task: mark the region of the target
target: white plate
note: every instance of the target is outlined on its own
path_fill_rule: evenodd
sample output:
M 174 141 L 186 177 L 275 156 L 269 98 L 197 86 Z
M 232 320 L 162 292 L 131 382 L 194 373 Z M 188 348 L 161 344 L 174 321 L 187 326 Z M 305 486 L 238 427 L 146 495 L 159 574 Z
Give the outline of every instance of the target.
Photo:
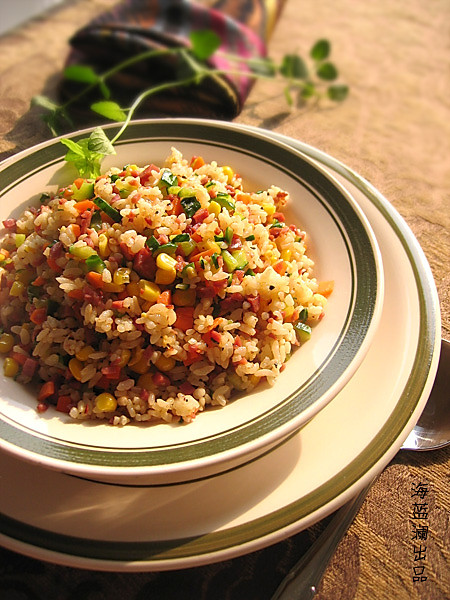
M 103 167 L 110 165 L 162 163 L 173 144 L 187 157 L 200 154 L 208 162 L 232 165 L 244 178 L 246 190 L 266 189 L 273 184 L 289 191 L 292 198 L 286 217 L 307 231 L 310 241 L 308 251 L 316 261 L 316 275 L 319 280 L 335 280 L 335 290 L 330 298 L 325 319 L 315 328 L 310 341 L 294 353 L 273 388 L 262 386 L 220 409 L 205 410 L 190 425 L 134 424 L 119 430 L 102 421 L 79 422 L 51 409 L 40 415 L 35 410 L 35 394 L 21 388 L 10 378 L 0 377 L 0 447 L 19 457 L 70 473 L 112 482 L 131 483 L 168 483 L 185 481 L 223 471 L 253 458 L 278 443 L 307 422 L 332 399 L 354 374 L 370 345 L 381 315 L 383 292 L 383 275 L 379 250 L 372 231 L 359 207 L 341 185 L 304 155 L 258 131 L 251 131 L 234 124 L 201 120 L 167 119 L 133 122 L 116 145 L 117 155 L 107 159 Z M 0 217 L 17 216 L 34 197 L 50 187 L 72 182 L 74 175 L 63 159 L 65 148 L 55 139 L 13 157 L 1 167 Z
M 416 240 L 403 220 L 387 201 L 363 179 L 329 156 L 297 141 L 284 138 L 306 154 L 320 161 L 345 183 L 365 211 L 376 233 L 384 260 L 386 292 L 381 323 L 366 358 L 348 385 L 312 421 L 280 447 L 250 463 L 223 474 L 191 483 L 149 487 L 124 487 L 86 481 L 39 468 L 0 453 L 0 472 L 3 483 L 0 498 L 0 542 L 8 548 L 34 557 L 72 566 L 107 570 L 138 571 L 183 568 L 231 558 L 275 543 L 309 526 L 328 515 L 361 489 L 389 463 L 418 419 L 430 392 L 438 364 L 440 343 L 440 312 L 434 282 L 427 262 Z

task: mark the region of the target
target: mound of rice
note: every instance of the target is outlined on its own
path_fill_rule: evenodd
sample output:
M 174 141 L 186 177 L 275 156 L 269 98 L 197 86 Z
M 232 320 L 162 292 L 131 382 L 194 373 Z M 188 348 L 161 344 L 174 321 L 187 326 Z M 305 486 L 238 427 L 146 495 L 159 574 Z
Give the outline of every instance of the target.
M 113 168 L 94 181 L 80 179 L 51 195 L 42 195 L 40 206 L 27 209 L 19 219 L 6 219 L 0 253 L 0 315 L 3 332 L 0 338 L 5 374 L 23 383 L 39 383 L 37 411 L 44 412 L 50 405 L 76 419 L 107 419 L 112 425 L 124 425 L 132 421 L 191 421 L 209 405 L 225 406 L 235 391 L 251 390 L 263 381 L 273 384 L 295 348 L 310 336 L 311 326 L 321 319 L 333 282 L 317 282 L 312 273 L 313 263 L 306 254 L 305 233 L 286 221 L 283 212 L 289 194 L 272 185 L 267 191 L 245 192 L 241 178 L 230 168 L 194 156 L 189 162 L 173 147 L 163 166 Z

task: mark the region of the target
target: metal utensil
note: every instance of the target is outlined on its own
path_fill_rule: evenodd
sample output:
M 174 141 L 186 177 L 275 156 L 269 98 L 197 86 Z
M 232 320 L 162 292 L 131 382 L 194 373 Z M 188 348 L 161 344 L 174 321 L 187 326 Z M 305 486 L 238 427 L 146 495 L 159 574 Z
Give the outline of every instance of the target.
M 271 600 L 308 600 L 314 597 L 318 586 L 329 563 L 338 545 L 357 514 L 373 482 L 373 481 L 354 498 L 339 509 L 326 528 L 305 554 L 289 572 L 283 580 Z M 434 450 L 450 444 L 450 342 L 442 339 L 440 360 L 437 375 L 431 393 L 421 417 L 412 431 L 401 447 L 402 450 Z

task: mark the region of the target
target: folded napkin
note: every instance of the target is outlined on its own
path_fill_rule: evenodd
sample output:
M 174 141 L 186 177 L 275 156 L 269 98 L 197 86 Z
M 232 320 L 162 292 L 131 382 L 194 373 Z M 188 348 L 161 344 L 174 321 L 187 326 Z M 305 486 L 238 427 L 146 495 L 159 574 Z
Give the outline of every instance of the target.
M 124 0 L 79 30 L 70 41 L 72 48 L 66 64 L 83 64 L 91 66 L 98 72 L 102 72 L 125 59 L 148 50 L 190 46 L 189 36 L 192 31 L 212 30 L 220 37 L 221 43 L 219 50 L 246 58 L 260 58 L 266 56 L 266 44 L 285 0 L 206 0 L 200 1 L 178 0 Z M 151 97 L 145 104 L 145 110 L 161 114 L 230 119 L 239 114 L 253 83 L 252 79 L 244 75 L 223 75 L 207 78 L 199 85 L 175 89 Z M 172 55 L 137 64 L 116 75 L 107 82 L 114 92 L 114 97 L 127 107 L 140 91 L 157 84 L 175 80 L 178 66 Z M 250 72 L 246 63 L 229 62 L 219 51 L 207 61 L 210 66 L 219 69 L 239 67 L 239 71 Z M 64 79 L 61 88 L 62 97 L 67 99 L 75 90 L 74 83 Z

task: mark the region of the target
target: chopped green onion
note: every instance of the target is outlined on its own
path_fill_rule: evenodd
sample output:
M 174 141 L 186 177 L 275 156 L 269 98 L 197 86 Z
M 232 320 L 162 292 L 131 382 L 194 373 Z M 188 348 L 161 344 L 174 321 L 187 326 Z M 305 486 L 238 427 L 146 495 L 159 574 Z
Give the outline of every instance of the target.
M 303 343 L 309 340 L 311 336 L 311 327 L 299 321 L 293 325 L 297 338 L 300 343 Z
M 195 272 L 195 264 L 194 262 L 190 262 L 183 268 L 182 273 L 181 271 L 182 276 L 188 276 L 188 269 Z
M 100 210 L 97 210 L 93 212 L 92 217 L 90 223 L 90 227 L 95 230 L 97 231 L 101 229 L 102 225 L 101 212 Z
M 248 260 L 244 250 L 236 250 L 231 253 L 233 257 L 237 262 L 237 266 L 236 269 L 242 269 L 248 264 Z
M 104 270 L 106 266 L 105 264 L 98 254 L 92 254 L 91 256 L 87 257 L 85 263 L 89 271 L 94 271 L 98 273 L 100 273 Z
M 27 292 L 29 300 L 32 301 L 33 298 L 39 298 L 42 296 L 43 292 L 43 288 L 39 286 L 35 286 L 31 284 L 27 287 Z
M 231 196 L 228 194 L 219 192 L 215 198 L 214 199 L 222 208 L 226 208 L 229 210 L 235 210 L 235 205 L 233 201 L 231 200 Z
M 73 193 L 71 199 L 79 201 L 92 198 L 94 194 L 94 182 L 84 181 L 79 188 L 74 184 L 72 184 L 71 189 Z
M 195 191 L 193 188 L 187 187 L 181 187 L 178 193 L 179 198 L 196 198 Z
M 224 241 L 224 237 L 222 233 L 221 235 L 215 235 L 214 238 L 215 241 L 218 242 Z
M 177 235 L 172 238 L 171 237 L 171 242 L 172 242 L 176 243 L 189 241 L 191 239 L 189 235 L 190 234 L 184 233 Z
M 45 204 L 47 202 L 51 199 L 51 196 L 47 193 L 42 193 L 40 197 L 39 201 L 41 204 Z
M 168 243 L 160 245 L 152 252 L 155 256 L 161 253 L 165 253 L 170 255 L 175 254 L 178 245 L 172 242 L 168 242 Z
M 207 183 L 206 183 L 204 187 L 208 189 L 210 187 L 216 185 L 217 182 L 213 180 L 212 180 Z
M 114 174 L 110 176 L 110 179 L 111 183 L 115 183 L 119 178 L 120 180 L 120 175 L 116 174 Z
M 176 195 L 180 192 L 181 188 L 181 187 L 177 185 L 172 186 L 168 187 L 167 191 L 169 195 L 170 194 Z
M 59 307 L 59 303 L 53 299 L 49 299 L 48 301 L 47 299 L 47 314 L 51 316 L 54 316 L 58 310 Z
M 211 259 L 215 268 L 219 268 L 218 260 L 218 253 L 214 253 L 211 257 Z
M 162 172 L 158 185 L 162 187 L 163 186 L 171 187 L 177 185 L 178 181 L 178 180 L 177 176 L 172 173 L 169 169 L 164 169 Z
M 247 269 L 247 271 L 245 273 L 246 276 L 254 276 L 256 275 L 254 271 L 251 269 Z
M 282 228 L 284 227 L 284 223 L 280 223 L 276 217 L 273 222 L 270 226 L 269 229 L 276 228 Z
M 248 236 L 244 239 L 247 241 L 251 241 L 255 240 L 255 234 L 254 236 L 253 234 Z
M 308 309 L 306 308 L 304 308 L 300 311 L 299 316 L 299 320 L 303 322 L 307 320 L 308 318 Z
M 160 245 L 159 243 L 153 235 L 148 238 L 147 239 L 145 244 L 148 247 L 153 251 L 157 249 Z
M 178 289 L 182 290 L 186 290 L 190 288 L 189 284 L 183 283 L 179 283 L 175 285 L 175 288 Z
M 179 247 L 180 247 L 185 257 L 189 256 L 195 249 L 197 245 L 195 241 L 191 239 L 187 240 L 189 241 L 183 241 L 179 243 Z
M 224 262 L 224 264 L 228 272 L 231 273 L 238 268 L 238 262 L 228 250 L 223 250 L 222 253 L 221 252 Z
M 104 213 L 116 222 L 121 222 L 122 218 L 119 211 L 114 208 L 106 201 L 99 197 L 94 197 L 93 201 Z
M 194 197 L 187 197 L 181 199 L 181 204 L 183 208 L 183 210 L 187 217 L 190 218 L 201 208 L 200 202 Z
M 231 243 L 233 236 L 233 231 L 231 227 L 227 227 L 224 233 L 224 241 L 226 241 L 228 245 L 229 244 Z

